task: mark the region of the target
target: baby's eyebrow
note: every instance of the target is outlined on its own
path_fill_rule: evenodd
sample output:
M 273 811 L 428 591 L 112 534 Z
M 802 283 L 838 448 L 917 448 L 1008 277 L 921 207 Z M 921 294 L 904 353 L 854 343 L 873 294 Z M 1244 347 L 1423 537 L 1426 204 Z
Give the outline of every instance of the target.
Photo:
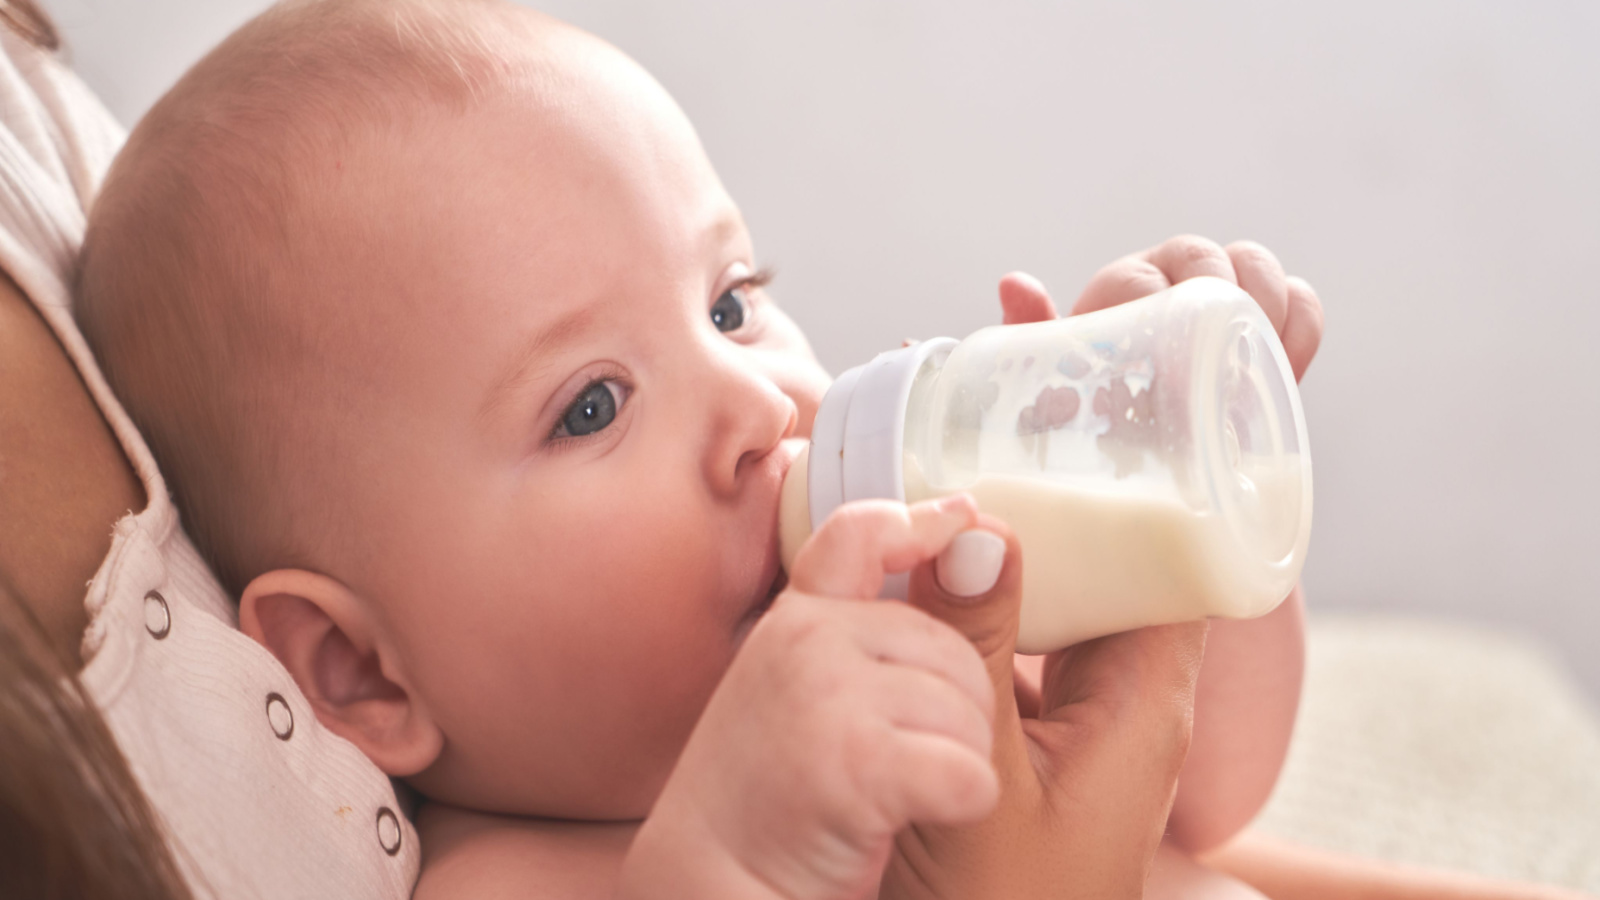
M 478 415 L 480 421 L 490 421 L 520 392 L 529 384 L 537 380 L 547 366 L 549 353 L 584 330 L 593 316 L 593 306 L 585 304 L 567 313 L 548 326 L 535 331 L 513 356 L 501 375 L 493 381 Z

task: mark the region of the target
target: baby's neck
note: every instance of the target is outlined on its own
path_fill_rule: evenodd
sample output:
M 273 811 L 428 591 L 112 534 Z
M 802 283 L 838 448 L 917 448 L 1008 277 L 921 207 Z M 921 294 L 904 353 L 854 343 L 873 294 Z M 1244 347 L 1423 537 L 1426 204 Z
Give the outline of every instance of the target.
M 417 826 L 420 844 L 424 848 L 423 869 L 413 899 L 469 897 L 493 885 L 516 883 L 540 886 L 541 895 L 603 897 L 614 895 L 624 859 L 640 822 L 600 823 L 499 815 L 429 802 L 418 811 Z

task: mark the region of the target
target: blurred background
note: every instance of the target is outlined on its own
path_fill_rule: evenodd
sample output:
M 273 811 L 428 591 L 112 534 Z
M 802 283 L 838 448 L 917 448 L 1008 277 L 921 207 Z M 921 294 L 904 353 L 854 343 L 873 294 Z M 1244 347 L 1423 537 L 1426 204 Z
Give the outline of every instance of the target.
M 550 0 L 539 7 L 605 37 L 641 61 L 684 106 L 751 226 L 761 258 L 781 270 L 774 292 L 808 332 L 824 364 L 836 373 L 909 336 L 962 335 L 999 319 L 994 284 L 1007 270 L 1025 269 L 1045 280 L 1065 310 L 1098 266 L 1179 232 L 1260 240 L 1320 290 L 1329 322 L 1322 352 L 1303 384 L 1316 466 L 1316 528 L 1306 578 L 1311 610 L 1371 610 L 1462 619 L 1543 641 L 1596 700 L 1600 693 L 1600 323 L 1600 107 L 1600 5 L 1586 0 L 1503 2 L 1183 3 L 864 0 L 650 2 L 646 0 Z M 267 3 L 262 0 L 44 0 L 62 27 L 72 63 L 129 126 L 190 63 Z

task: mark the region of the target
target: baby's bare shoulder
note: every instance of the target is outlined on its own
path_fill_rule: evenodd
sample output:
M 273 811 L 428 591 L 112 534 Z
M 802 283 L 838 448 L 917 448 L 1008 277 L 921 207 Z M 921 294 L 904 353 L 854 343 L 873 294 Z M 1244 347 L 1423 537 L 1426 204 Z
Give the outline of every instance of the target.
M 422 872 L 413 900 L 456 900 L 468 897 L 478 900 L 599 900 L 613 895 L 619 870 L 638 823 L 583 823 L 495 815 L 435 804 L 424 805 L 417 823 L 423 854 Z

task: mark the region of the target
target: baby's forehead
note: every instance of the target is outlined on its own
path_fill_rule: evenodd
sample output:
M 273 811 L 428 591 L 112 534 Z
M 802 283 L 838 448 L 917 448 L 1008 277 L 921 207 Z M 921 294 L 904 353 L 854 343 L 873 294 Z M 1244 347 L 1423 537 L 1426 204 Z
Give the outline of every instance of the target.
M 361 170 L 314 194 L 330 206 L 295 240 L 316 290 L 285 292 L 303 331 L 323 330 L 334 321 L 363 359 L 388 365 L 396 348 L 427 349 L 452 332 L 475 331 L 471 354 L 450 358 L 452 370 L 476 368 L 495 355 L 496 381 L 524 381 L 520 368 L 597 345 L 647 337 L 667 317 L 691 314 L 666 301 L 691 296 L 698 302 L 731 261 L 750 261 L 749 238 L 741 217 L 692 139 L 669 153 L 660 134 L 650 135 L 624 110 L 606 113 L 590 107 L 580 117 L 511 95 L 497 105 L 424 123 L 402 148 L 375 141 L 355 159 Z M 617 121 L 632 126 L 632 133 L 615 128 Z
M 392 267 L 393 256 L 457 238 L 466 245 L 456 250 L 456 268 L 505 268 L 505 255 L 566 257 L 580 265 L 586 250 L 656 224 L 682 206 L 730 205 L 686 117 L 661 87 L 626 56 L 598 39 L 549 18 L 519 10 L 528 20 L 480 53 L 466 91 L 439 95 L 430 84 L 396 79 L 383 83 L 385 108 L 372 117 L 371 85 L 326 83 L 330 104 L 307 104 L 293 114 L 308 117 L 308 140 L 287 143 L 282 165 L 286 183 L 261 191 L 255 202 L 277 203 L 283 232 L 303 273 L 321 256 L 334 271 L 366 263 L 380 269 Z M 388 67 L 409 71 L 406 55 L 387 59 Z
M 272 109 L 293 94 L 304 97 L 269 116 L 238 117 L 257 134 L 215 154 L 239 210 L 260 209 L 265 226 L 236 222 L 226 230 L 217 258 L 251 255 L 276 272 L 268 278 L 262 353 L 279 354 L 310 346 L 308 379 L 339 369 L 345 377 L 366 378 L 354 365 L 385 370 L 396 347 L 426 350 L 434 336 L 492 323 L 523 332 L 587 305 L 606 310 L 630 272 L 663 271 L 698 253 L 706 229 L 744 232 L 690 125 L 665 91 L 630 59 L 599 39 L 531 11 L 497 7 L 481 21 L 438 18 L 398 43 L 362 24 L 351 25 L 375 56 L 344 79 L 314 33 L 285 38 L 296 48 L 288 61 L 258 59 L 260 46 L 239 49 L 240 62 L 271 66 L 268 74 L 239 82 L 239 93 L 270 91 L 274 77 L 280 97 L 199 99 L 227 110 L 231 101 Z M 582 331 L 566 327 L 555 334 L 576 340 Z M 279 172 L 277 184 L 253 171 Z M 312 77 L 312 90 L 294 82 Z

